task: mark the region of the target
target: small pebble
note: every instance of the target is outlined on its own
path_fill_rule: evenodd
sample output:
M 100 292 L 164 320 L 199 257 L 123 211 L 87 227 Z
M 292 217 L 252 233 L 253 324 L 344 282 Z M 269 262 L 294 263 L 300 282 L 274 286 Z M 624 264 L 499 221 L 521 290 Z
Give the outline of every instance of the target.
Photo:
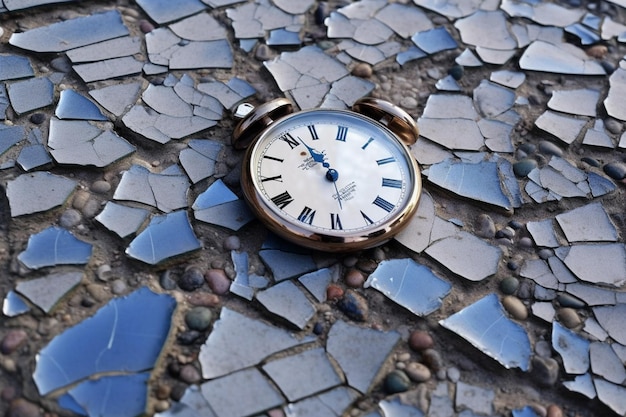
M 362 78 L 368 78 L 372 76 L 373 72 L 371 65 L 370 65 L 366 63 L 359 63 L 351 71 L 354 76 Z
M 432 337 L 428 332 L 421 330 L 415 330 L 410 334 L 408 342 L 410 348 L 416 351 L 421 351 L 432 348 L 434 345 L 434 341 Z
M 14 387 L 10 386 L 4 386 L 0 392 L 0 397 L 3 401 L 8 402 L 16 398 L 17 394 L 17 391 Z
M 459 81 L 463 76 L 464 72 L 464 69 L 462 65 L 456 64 L 449 69 L 448 74 L 452 76 L 455 80 Z
M 202 333 L 196 330 L 188 330 L 190 331 L 185 331 L 179 334 L 178 333 L 177 340 L 178 342 L 183 345 L 189 345 L 193 344 L 196 340 L 202 336 Z
M 501 229 L 497 231 L 495 237 L 498 238 L 504 238 L 511 239 L 515 236 L 515 232 L 512 228 L 508 227 L 503 228 L 505 229 Z
M 144 33 L 144 34 L 152 32 L 155 28 L 153 24 L 146 20 L 141 20 L 139 23 L 139 27 L 142 33 Z
M 582 160 L 581 161 L 593 167 L 598 167 L 601 165 L 599 161 L 593 158 L 589 157 L 584 157 L 580 159 Z
M 220 299 L 218 295 L 212 293 L 206 292 L 195 292 L 187 295 L 187 300 L 190 304 L 195 306 L 214 307 L 220 305 Z
M 154 406 L 154 411 L 159 413 L 168 410 L 170 407 L 170 405 L 168 401 L 163 399 L 164 400 L 159 400 L 155 401 Z
M 320 322 L 316 322 L 314 325 L 313 329 L 313 333 L 317 335 L 319 335 L 323 334 L 324 330 L 324 325 Z
M 62 213 L 59 219 L 59 225 L 64 228 L 68 229 L 73 227 L 77 225 L 81 222 L 82 218 L 81 214 L 78 210 L 74 209 L 68 209 Z
M 451 367 L 447 369 L 446 373 L 449 380 L 454 383 L 458 382 L 460 379 L 461 374 L 459 369 L 455 367 Z
M 561 157 L 563 154 L 563 150 L 555 144 L 554 143 L 549 141 L 544 140 L 539 143 L 539 147 L 538 147 L 540 152 L 546 155 L 551 155 Z
M 362 296 L 352 290 L 348 290 L 338 302 L 337 305 L 340 310 L 350 318 L 354 320 L 363 322 L 367 320 L 369 315 L 369 310 L 367 302 Z
M 585 51 L 589 56 L 598 59 L 602 59 L 607 55 L 608 51 L 608 49 L 606 45 L 597 44 L 592 46 Z
M 111 284 L 111 291 L 113 294 L 120 295 L 126 292 L 127 287 L 126 283 L 123 280 L 119 279 L 115 279 Z
M 411 381 L 405 372 L 401 370 L 394 370 L 387 375 L 384 382 L 385 390 L 388 394 L 393 394 L 407 391 L 411 385 Z
M 39 125 L 45 122 L 46 118 L 46 115 L 43 113 L 35 113 L 30 116 L 30 121 L 34 124 Z
M 566 327 L 570 329 L 576 328 L 578 326 L 582 323 L 582 321 L 575 309 L 567 307 L 561 308 L 557 311 L 557 316 L 560 322 Z
M 165 400 L 169 398 L 171 393 L 171 387 L 168 385 L 161 383 L 162 384 L 158 384 L 155 390 L 155 395 L 157 399 L 161 400 Z
M 0 356 L 0 367 L 6 371 L 8 373 L 15 373 L 17 370 L 17 365 L 15 361 L 11 358 L 6 356 Z
M 503 306 L 509 313 L 514 318 L 518 320 L 525 320 L 528 316 L 528 311 L 526 307 L 520 299 L 516 297 L 511 295 L 506 295 L 502 301 Z
M 233 236 L 228 236 L 224 241 L 223 245 L 224 249 L 229 251 L 236 250 L 234 251 L 239 250 L 241 246 L 241 242 L 238 236 L 232 235 Z
M 178 281 L 178 286 L 182 289 L 186 291 L 193 291 L 199 288 L 204 284 L 205 280 L 204 274 L 200 268 L 193 266 L 186 269 Z
M 210 269 L 203 275 L 210 288 L 215 294 L 222 295 L 228 293 L 231 284 L 230 280 L 223 269 Z
M 415 98 L 411 97 L 406 97 L 406 96 L 401 99 L 400 103 L 400 107 L 410 110 L 412 109 L 416 109 L 418 106 L 418 102 Z
M 540 357 L 547 358 L 551 357 L 552 351 L 552 347 L 550 343 L 548 341 L 544 340 L 540 340 L 535 343 L 535 350 L 536 354 L 540 356 Z
M 530 158 L 526 158 L 514 163 L 513 166 L 513 171 L 517 177 L 526 177 L 533 169 L 537 168 L 538 165 L 536 160 Z
M 538 356 L 533 356 L 532 361 L 532 367 L 531 374 L 540 385 L 546 387 L 553 386 L 557 381 L 559 374 L 559 365 L 557 361 L 551 357 L 545 358 Z
M 185 322 L 189 328 L 189 329 L 193 330 L 204 331 L 210 326 L 212 318 L 212 313 L 210 309 L 200 306 L 196 306 L 198 307 L 194 307 L 185 314 Z
M 344 290 L 340 287 L 334 284 L 330 284 L 327 288 L 326 292 L 327 298 L 327 299 L 331 301 L 335 301 L 343 297 L 344 293 Z
M 489 239 L 493 238 L 495 236 L 496 228 L 495 224 L 492 218 L 487 214 L 482 213 L 478 216 L 475 227 L 475 232 L 477 236 Z
M 623 127 L 622 123 L 621 123 L 615 119 L 611 118 L 608 118 L 604 120 L 604 122 L 605 126 L 608 131 L 614 134 L 620 134 L 623 128 Z
M 365 281 L 365 277 L 363 273 L 357 269 L 351 269 L 346 273 L 345 280 L 346 285 L 353 288 L 358 288 L 362 287 Z
M 436 372 L 443 369 L 443 360 L 440 353 L 434 349 L 427 349 L 422 352 L 422 356 L 423 360 L 430 368 Z
M 515 293 L 517 290 L 519 286 L 519 281 L 517 278 L 513 277 L 508 277 L 503 279 L 500 283 L 500 289 L 503 293 L 507 295 L 511 295 Z
M 90 199 L 90 194 L 87 192 L 83 190 L 79 190 L 75 193 L 74 197 L 72 201 L 72 205 L 75 209 L 80 210 L 82 210 Z
M 260 61 L 266 61 L 272 58 L 273 54 L 270 48 L 270 47 L 265 44 L 259 44 L 256 49 L 255 52 L 255 58 Z
M 529 249 L 533 247 L 533 242 L 531 238 L 529 237 L 522 237 L 518 242 L 520 247 L 524 248 Z
M 12 401 L 7 412 L 6 417 L 41 417 L 44 415 L 40 409 L 37 405 L 26 400 L 22 398 L 19 398 Z
M 177 285 L 176 281 L 171 277 L 171 273 L 168 269 L 161 274 L 160 279 L 160 284 L 163 289 L 169 291 L 175 289 Z
M 12 329 L 5 335 L 0 343 L 0 352 L 5 355 L 9 355 L 13 353 L 21 347 L 27 339 L 28 335 L 24 330 L 20 329 Z
M 111 190 L 111 185 L 108 181 L 98 180 L 93 183 L 90 188 L 93 192 L 100 194 L 104 194 Z
M 607 175 L 613 179 L 617 180 L 621 180 L 626 178 L 626 164 L 618 162 L 612 162 L 604 165 L 603 170 Z
M 564 417 L 563 410 L 562 412 L 561 408 L 556 405 L 553 404 L 548 406 L 546 411 L 547 411 L 546 417 Z
M 404 370 L 411 380 L 415 382 L 422 382 L 426 381 L 430 379 L 432 375 L 430 369 L 426 366 L 418 362 L 409 362 Z
M 545 248 L 542 249 L 538 251 L 538 255 L 541 259 L 546 260 L 554 255 L 554 253 L 551 249 Z
M 368 274 L 372 272 L 378 267 L 378 263 L 371 259 L 362 259 L 357 262 L 356 267 L 362 271 Z
M 198 382 L 202 379 L 200 373 L 196 367 L 192 365 L 188 364 L 183 366 L 182 366 L 180 370 L 179 375 L 180 380 L 186 383 L 190 384 L 194 384 Z
M 562 293 L 557 296 L 557 300 L 562 307 L 569 307 L 575 309 L 580 309 L 586 306 L 585 302 L 569 294 L 565 293 Z

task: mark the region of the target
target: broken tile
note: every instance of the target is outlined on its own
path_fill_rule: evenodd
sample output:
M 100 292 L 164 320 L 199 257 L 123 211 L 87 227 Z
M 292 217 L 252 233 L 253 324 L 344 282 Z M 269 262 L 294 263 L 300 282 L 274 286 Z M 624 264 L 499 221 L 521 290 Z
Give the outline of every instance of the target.
M 46 26 L 28 30 L 23 32 L 13 34 L 9 40 L 10 45 L 35 52 L 60 52 L 107 40 L 128 35 L 129 31 L 123 22 L 120 13 L 116 10 L 66 20 Z
M 213 411 L 219 416 L 243 417 L 257 414 L 280 405 L 284 402 L 282 396 L 263 374 L 255 368 L 248 368 L 201 384 L 202 393 Z
M 66 55 L 74 64 L 88 62 L 92 62 L 135 55 L 141 53 L 142 42 L 140 37 L 134 37 L 126 36 L 78 48 L 67 51 Z
M 564 381 L 562 385 L 572 392 L 576 392 L 581 394 L 585 396 L 590 399 L 596 398 L 596 391 L 590 373 L 585 374 L 576 376 L 575 380 L 569 381 Z
M 149 215 L 149 211 L 145 209 L 126 206 L 109 201 L 101 212 L 94 218 L 109 230 L 115 233 L 122 238 L 127 237 L 137 232 L 144 223 Z
M 586 55 L 583 51 L 571 44 L 561 44 L 557 45 L 542 41 L 534 41 L 526 48 L 519 61 L 519 66 L 523 69 L 528 70 L 548 72 L 563 74 L 586 75 L 605 75 L 606 73 L 603 67 L 597 62 Z
M 588 27 L 580 23 L 575 23 L 564 28 L 565 32 L 566 32 L 572 36 L 578 38 L 579 43 L 584 46 L 595 44 L 601 40 L 599 34 L 592 30 Z
M 561 246 L 561 245 L 555 232 L 551 218 L 546 220 L 531 222 L 527 222 L 526 227 L 528 231 L 532 237 L 536 245 L 542 247 L 555 248 Z
M 617 119 L 624 121 L 626 120 L 626 99 L 625 101 L 626 93 L 626 69 L 622 68 L 617 68 L 609 78 L 609 88 L 607 97 L 604 101 L 604 105 L 608 115 Z
M 453 24 L 460 32 L 462 41 L 466 44 L 498 50 L 511 50 L 517 48 L 517 43 L 511 35 L 509 31 L 505 15 L 501 10 L 493 11 L 488 11 L 480 10 L 471 15 L 458 20 Z
M 477 109 L 483 117 L 489 118 L 493 118 L 509 110 L 514 105 L 515 99 L 515 93 L 509 89 L 490 82 L 486 80 L 483 80 L 478 87 L 475 88 L 473 92 L 473 98 Z
M 285 417 L 318 417 L 321 411 L 325 417 L 340 417 L 345 414 L 349 407 L 358 397 L 358 393 L 348 387 L 341 386 L 316 396 L 310 397 L 294 403 L 291 403 L 284 407 Z
M 302 24 L 302 16 L 290 14 L 275 6 L 267 0 L 257 0 L 254 2 L 245 4 L 236 8 L 226 10 L 226 16 L 232 20 L 232 26 L 238 39 L 264 38 L 265 32 L 273 29 L 282 28 L 298 31 Z
M 544 287 L 552 289 L 558 289 L 559 281 L 550 269 L 547 263 L 541 259 L 526 259 L 524 262 L 520 270 L 520 276 L 522 277 L 531 279 L 538 284 Z
M 514 49 L 510 50 L 500 50 L 494 49 L 478 46 L 476 48 L 476 52 L 479 57 L 483 62 L 496 65 L 504 65 L 516 54 L 517 50 Z
M 172 296 L 154 293 L 145 286 L 125 297 L 113 299 L 93 316 L 55 336 L 50 343 L 39 352 L 33 377 L 41 396 L 88 377 L 109 372 L 138 372 L 150 369 L 154 366 L 169 332 L 171 319 L 176 303 Z M 150 314 L 140 314 L 140 311 L 150 311 Z
M 13 180 L 7 182 L 6 191 L 10 206 L 12 217 L 35 213 L 49 210 L 64 204 L 76 187 L 77 182 L 73 180 L 46 172 L 34 172 L 21 175 Z
M 494 82 L 503 86 L 515 89 L 524 83 L 526 76 L 523 72 L 511 71 L 507 70 L 493 71 L 490 76 L 490 81 Z
M 138 60 L 134 57 L 126 57 L 116 58 L 90 63 L 74 65 L 73 69 L 80 77 L 84 82 L 88 83 L 141 73 L 144 63 Z
M 137 3 L 154 21 L 160 24 L 171 22 L 197 13 L 204 10 L 206 7 L 203 3 L 198 0 L 182 0 L 175 4 L 166 0 L 138 0 Z
M 299 277 L 298 280 L 315 298 L 318 302 L 325 302 L 327 298 L 327 288 L 333 280 L 333 271 L 329 268 L 325 268 L 306 274 Z
M 483 65 L 482 61 L 469 49 L 465 49 L 455 60 L 456 63 L 465 67 L 478 67 Z
M 304 398 L 335 387 L 341 384 L 342 380 L 328 358 L 327 354 L 323 348 L 318 348 L 305 351 L 301 353 L 288 356 L 269 362 L 262 366 L 263 370 L 274 382 L 291 403 Z
M 433 24 L 423 11 L 417 8 L 397 3 L 391 3 L 382 8 L 376 13 L 375 18 L 389 27 L 397 34 L 403 38 L 407 39 L 411 37 L 414 33 L 428 30 L 433 28 Z
M 556 219 L 564 233 L 566 238 L 570 243 L 577 242 L 598 242 L 603 241 L 616 242 L 618 238 L 617 230 L 600 202 L 595 202 L 567 212 L 557 215 Z
M 202 374 L 204 378 L 209 379 L 216 378 L 257 364 L 272 354 L 312 341 L 307 338 L 301 341 L 297 339 L 289 332 L 282 329 L 245 316 L 228 308 L 222 308 L 219 319 L 213 324 L 213 328 L 207 340 L 200 349 L 199 360 L 202 367 Z
M 606 244 L 585 244 L 573 245 L 566 257 L 563 261 L 568 268 L 580 279 L 587 282 L 604 284 L 615 287 L 621 287 L 626 281 L 626 250 L 624 244 L 618 243 L 608 243 Z
M 15 55 L 2 54 L 0 57 L 0 80 L 10 80 L 24 78 L 33 77 L 35 74 L 29 59 L 26 57 Z
M 615 353 L 608 343 L 594 342 L 590 346 L 590 355 L 591 369 L 594 374 L 602 377 L 608 381 L 620 385 L 626 380 L 626 371 L 620 359 Z
M 10 126 L 2 124 L 0 126 L 0 155 L 4 154 L 5 152 L 24 139 L 25 139 L 26 133 L 24 127 L 20 126 Z
M 138 82 L 137 83 L 119 84 L 115 84 L 90 91 L 89 94 L 104 108 L 116 116 L 120 116 L 132 105 L 136 102 L 143 84 Z
M 575 90 L 555 90 L 548 102 L 548 107 L 553 110 L 576 115 L 596 117 L 597 113 L 596 107 L 600 98 L 600 93 L 598 90 L 590 89 L 577 89 Z
M 281 317 L 293 324 L 300 329 L 303 329 L 316 312 L 315 306 L 310 302 L 302 291 L 291 281 L 284 281 L 265 290 L 261 291 L 256 294 L 256 298 L 268 311 Z
M 213 17 L 207 13 L 201 13 L 187 18 L 170 25 L 169 24 L 169 29 L 181 38 L 192 41 L 210 41 L 227 38 L 227 33 L 225 28 Z
M 451 284 L 439 278 L 428 268 L 410 259 L 399 259 L 395 260 L 382 261 L 365 282 L 364 288 L 372 287 L 382 293 L 393 301 L 419 316 L 425 316 L 440 308 L 444 297 L 451 291 Z
M 555 26 L 564 27 L 572 24 L 576 22 L 583 16 L 584 12 L 580 9 L 567 8 L 553 3 L 531 2 L 524 2 L 517 0 L 504 0 L 501 7 L 512 17 L 525 17 L 538 23 L 547 26 Z
M 59 301 L 63 297 L 81 282 L 83 278 L 83 272 L 69 272 L 65 273 L 58 273 L 50 274 L 44 277 L 18 282 L 15 290 L 27 298 L 46 313 L 50 313 L 55 306 Z
M 572 295 L 583 300 L 588 306 L 611 305 L 617 304 L 615 292 L 610 290 L 580 283 L 567 284 L 566 288 L 567 292 Z
M 583 374 L 587 372 L 590 364 L 589 357 L 589 353 L 590 345 L 589 341 L 570 330 L 564 327 L 559 322 L 553 322 L 552 337 L 552 347 L 561 356 L 565 370 L 569 374 Z
M 478 10 L 483 0 L 450 0 L 443 2 L 439 0 L 414 0 L 414 2 L 420 6 L 433 11 L 449 18 L 459 18 L 470 15 Z
M 279 250 L 270 250 L 266 249 L 260 251 L 259 255 L 262 260 L 267 266 L 272 273 L 275 281 L 281 281 L 316 270 L 316 266 L 311 256 L 306 254 L 292 253 Z
M 448 149 L 455 150 L 459 150 L 478 151 L 484 146 L 484 139 L 476 122 L 472 120 L 454 118 L 448 119 L 435 119 L 424 117 L 420 117 L 417 122 L 420 128 L 420 135 Z
M 409 221 L 408 225 L 398 234 L 393 238 L 397 241 L 414 252 L 420 253 L 427 248 L 430 243 L 430 231 L 432 230 L 435 219 L 435 208 L 433 200 L 429 193 L 424 191 L 421 196 L 418 205 L 417 211 Z
M 7 292 L 6 296 L 3 301 L 2 313 L 7 317 L 15 317 L 26 312 L 30 311 L 30 308 L 22 297 L 14 291 L 11 290 Z
M 555 309 L 551 302 L 536 302 L 532 304 L 531 309 L 533 315 L 543 320 L 548 323 L 552 323 L 555 319 L 556 313 Z
M 8 96 L 12 107 L 18 115 L 22 114 L 51 105 L 54 98 L 54 85 L 48 78 L 42 77 L 37 78 L 33 78 L 23 81 L 18 81 L 8 85 Z
M 490 294 L 447 318 L 438 322 L 444 327 L 456 333 L 477 348 L 500 363 L 506 368 L 517 367 L 526 372 L 529 368 L 531 349 L 529 338 L 522 326 L 508 319 L 503 308 L 495 294 Z
M 424 417 L 424 414 L 420 410 L 413 406 L 404 404 L 397 398 L 393 400 L 382 400 L 378 403 L 378 407 L 382 410 L 382 414 L 367 414 L 367 417 L 392 417 L 396 416 L 419 417 Z M 435 416 L 438 414 L 432 414 Z
M 501 250 L 466 232 L 460 232 L 455 236 L 444 238 L 430 245 L 425 251 L 426 253 L 452 272 L 462 277 L 471 281 L 479 281 L 495 274 L 502 254 Z M 473 261 L 474 253 L 482 253 L 480 262 Z
M 446 50 L 457 48 L 458 44 L 450 34 L 444 27 L 437 27 L 435 28 L 419 32 L 418 32 L 411 37 L 411 39 L 415 45 L 423 51 L 429 54 L 434 54 Z
M 96 105 L 85 97 L 73 90 L 68 89 L 61 91 L 59 101 L 54 114 L 60 119 L 89 120 L 105 121 L 108 120 L 101 112 Z
M 383 332 L 367 328 L 362 328 L 339 320 L 333 324 L 329 332 L 326 347 L 328 353 L 333 357 L 344 373 L 349 386 L 365 394 L 369 392 L 374 384 L 381 369 L 400 337 L 397 332 Z M 358 344 L 353 342 L 359 340 Z
M 521 409 L 516 409 L 512 410 L 512 417 L 540 417 L 540 415 L 536 413 L 532 407 L 530 406 L 526 406 Z
M 626 312 L 626 304 L 619 303 L 613 306 L 599 306 L 592 309 L 595 316 L 599 324 L 606 330 L 610 337 L 619 343 L 626 344 L 626 324 L 623 319 L 624 315 Z
M 189 183 L 186 176 L 180 172 L 169 173 L 163 172 L 159 174 L 153 173 L 142 166 L 138 165 L 134 165 L 127 171 L 125 171 L 113 196 L 115 200 L 133 201 L 146 204 L 157 208 L 165 212 L 170 212 L 178 209 L 187 207 L 187 191 L 189 187 Z
M 195 219 L 207 223 L 227 228 L 236 231 L 252 221 L 256 218 L 247 205 L 243 200 L 236 200 L 225 203 L 204 208 L 199 208 L 194 210 L 194 215 Z
M 607 132 L 604 126 L 604 122 L 598 118 L 595 122 L 593 127 L 587 130 L 586 134 L 584 136 L 582 141 L 583 145 L 593 146 L 606 149 L 614 149 L 615 145 L 613 141 Z
M 585 319 L 583 330 L 592 337 L 592 341 L 595 337 L 595 339 L 603 342 L 609 337 L 608 334 L 593 317 Z
M 455 406 L 457 410 L 466 408 L 481 415 L 492 415 L 494 411 L 495 392 L 493 390 L 471 385 L 460 381 L 456 383 L 455 398 Z
M 164 215 L 154 216 L 147 227 L 132 241 L 126 250 L 126 254 L 130 257 L 141 261 L 151 265 L 155 265 L 174 257 L 183 255 L 197 250 L 201 248 L 201 243 L 195 236 L 187 215 L 185 211 L 180 210 Z
M 619 385 L 613 384 L 600 378 L 595 378 L 593 379 L 598 398 L 616 413 L 622 415 L 626 414 L 626 388 Z
M 27 248 L 18 255 L 18 260 L 24 264 L 27 268 L 33 269 L 37 269 L 49 266 L 66 265 L 77 265 L 86 264 L 90 259 L 92 252 L 92 245 L 78 239 L 70 232 L 62 228 L 54 226 L 50 226 L 42 231 L 29 237 Z
M 586 120 L 563 115 L 547 110 L 535 121 L 535 125 L 540 129 L 551 134 L 568 145 L 575 141 L 580 134 L 582 129 L 587 122 Z

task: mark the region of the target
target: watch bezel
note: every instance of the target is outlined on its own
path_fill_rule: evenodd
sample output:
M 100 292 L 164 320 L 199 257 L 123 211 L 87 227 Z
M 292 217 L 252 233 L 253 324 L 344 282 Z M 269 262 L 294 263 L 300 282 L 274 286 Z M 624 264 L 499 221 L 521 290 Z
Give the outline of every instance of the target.
M 241 185 L 243 193 L 252 211 L 270 231 L 289 241 L 308 248 L 328 252 L 348 252 L 366 249 L 381 245 L 390 239 L 406 227 L 411 217 L 417 209 L 422 189 L 421 173 L 418 165 L 407 146 L 396 134 L 383 124 L 362 114 L 353 111 L 336 109 L 313 109 L 292 113 L 276 119 L 272 124 L 254 138 L 251 145 L 247 148 L 242 168 Z M 262 144 L 264 138 L 294 117 L 299 117 L 316 112 L 323 113 L 330 112 L 340 115 L 347 115 L 358 118 L 375 128 L 386 133 L 385 137 L 395 140 L 397 145 L 405 156 L 412 182 L 415 186 L 408 190 L 404 205 L 386 221 L 382 224 L 376 226 L 367 233 L 347 233 L 341 236 L 335 236 L 311 231 L 277 214 L 272 208 L 255 185 L 254 174 L 256 167 L 256 163 L 253 159 L 254 154 Z

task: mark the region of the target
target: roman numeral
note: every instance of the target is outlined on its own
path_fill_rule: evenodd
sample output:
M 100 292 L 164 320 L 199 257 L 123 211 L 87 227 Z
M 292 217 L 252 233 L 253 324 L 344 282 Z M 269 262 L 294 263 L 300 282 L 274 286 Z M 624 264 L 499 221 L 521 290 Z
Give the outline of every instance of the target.
M 293 199 L 288 192 L 282 192 L 284 193 L 275 196 L 275 197 L 271 198 L 271 201 L 275 204 L 281 209 L 285 207 L 293 201 Z
M 319 138 L 315 128 L 315 125 L 307 125 L 307 127 L 311 136 L 313 140 L 318 140 Z
M 272 181 L 284 182 L 282 180 L 282 176 L 280 175 L 277 176 L 269 177 L 263 177 L 261 180 L 261 182 Z
M 385 187 L 398 188 L 402 188 L 402 180 L 395 179 L 383 178 L 382 181 L 382 186 Z
M 263 158 L 279 162 L 283 163 L 284 159 L 282 159 L 274 157 L 268 155 L 264 155 Z
M 362 147 L 363 151 L 364 150 L 368 147 L 370 143 L 374 141 L 374 138 L 372 137 L 370 137 L 367 141 Z
M 343 229 L 342 224 L 340 219 L 339 214 L 335 213 L 330 213 L 331 221 L 331 228 L 335 230 L 341 230 Z
M 304 223 L 312 224 L 316 211 L 311 209 L 311 208 L 305 206 L 304 208 L 298 217 L 298 220 Z
M 300 144 L 300 142 L 292 137 L 291 134 L 287 133 L 283 135 L 278 138 L 283 141 L 289 145 L 292 150 Z
M 348 128 L 343 126 L 338 126 L 337 137 L 336 135 L 336 140 L 345 142 L 346 141 L 346 137 L 348 130 Z
M 366 215 L 363 211 L 360 211 L 361 214 L 367 225 L 375 223 Z
M 388 212 L 392 212 L 391 211 L 395 206 L 391 203 L 384 199 L 379 196 L 377 196 L 375 200 L 374 199 L 373 204 L 379 207 Z
M 378 165 L 382 165 L 390 163 L 395 162 L 395 157 L 390 157 L 382 159 L 376 161 Z

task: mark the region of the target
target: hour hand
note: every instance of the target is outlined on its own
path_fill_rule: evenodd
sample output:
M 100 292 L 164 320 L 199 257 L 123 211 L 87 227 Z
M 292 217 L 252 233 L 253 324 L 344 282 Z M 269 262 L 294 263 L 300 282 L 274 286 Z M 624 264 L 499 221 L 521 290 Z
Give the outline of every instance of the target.
M 315 162 L 322 163 L 324 167 L 328 167 L 328 165 L 325 161 L 324 163 L 325 155 L 317 151 L 313 148 L 306 144 L 302 139 L 298 137 L 298 138 L 302 144 L 306 147 L 311 156 Z

